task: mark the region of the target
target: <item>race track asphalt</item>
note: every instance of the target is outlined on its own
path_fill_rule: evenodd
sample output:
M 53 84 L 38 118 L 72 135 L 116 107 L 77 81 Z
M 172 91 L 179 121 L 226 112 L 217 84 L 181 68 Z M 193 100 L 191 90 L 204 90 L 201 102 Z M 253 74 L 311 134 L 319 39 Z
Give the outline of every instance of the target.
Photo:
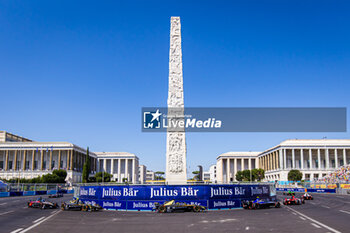
M 314 194 L 315 200 L 310 201 L 306 201 L 306 204 L 299 206 L 283 206 L 277 209 L 276 208 L 256 210 L 246 210 L 240 209 L 232 210 L 210 211 L 202 213 L 166 213 L 162 214 L 153 212 L 119 211 L 86 212 L 72 211 L 61 211 L 55 212 L 51 210 L 40 210 L 23 208 L 24 204 L 20 198 L 16 203 L 17 207 L 16 209 L 8 207 L 4 211 L 2 207 L 7 205 L 1 205 L 5 200 L 0 198 L 0 224 L 1 228 L 0 232 L 10 232 L 17 229 L 24 228 L 16 232 L 32 232 L 45 233 L 50 232 L 55 233 L 70 232 L 99 233 L 108 232 L 171 232 L 169 233 L 190 232 L 218 233 L 221 232 L 325 232 L 350 232 L 350 196 L 344 196 L 332 194 Z M 279 194 L 278 197 L 281 201 L 285 196 Z M 34 223 L 35 219 L 41 218 L 46 215 L 46 217 Z M 1 214 L 7 211 L 15 211 L 2 215 Z M 7 198 L 7 203 L 11 200 Z M 301 195 L 297 193 L 297 197 Z
M 27 206 L 27 201 L 34 200 L 38 198 L 38 196 L 22 196 L 18 197 L 8 197 L 0 198 L 0 233 L 6 232 L 10 232 L 15 231 L 19 229 L 25 229 L 33 225 L 36 220 L 45 218 L 49 216 L 60 209 L 53 210 L 55 209 L 45 209 L 45 210 L 29 208 Z M 42 199 L 43 198 L 49 201 L 56 202 L 60 205 L 61 201 L 72 199 L 73 194 L 69 194 L 64 196 L 63 198 L 55 198 L 49 199 L 47 195 L 42 195 Z

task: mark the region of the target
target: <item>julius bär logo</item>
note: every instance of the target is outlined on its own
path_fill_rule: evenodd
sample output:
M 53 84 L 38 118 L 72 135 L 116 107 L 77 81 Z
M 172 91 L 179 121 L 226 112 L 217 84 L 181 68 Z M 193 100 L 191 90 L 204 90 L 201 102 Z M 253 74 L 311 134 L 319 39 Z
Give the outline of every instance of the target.
M 143 114 L 143 116 L 144 128 L 146 128 L 157 129 L 161 127 L 161 115 L 162 115 L 159 111 L 159 109 L 156 110 L 158 111 L 152 112 L 153 111 L 146 112 L 146 110 Z

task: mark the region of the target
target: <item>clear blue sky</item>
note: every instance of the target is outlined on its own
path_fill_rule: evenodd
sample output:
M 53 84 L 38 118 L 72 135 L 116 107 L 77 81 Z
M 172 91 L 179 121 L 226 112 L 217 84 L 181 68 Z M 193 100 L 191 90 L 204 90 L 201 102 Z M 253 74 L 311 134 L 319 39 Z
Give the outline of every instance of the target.
M 40 141 L 68 141 L 83 147 L 89 146 L 94 151 L 126 151 L 134 153 L 140 158 L 140 163 L 154 170 L 165 170 L 166 135 L 162 133 L 142 133 L 140 116 L 141 106 L 166 106 L 167 93 L 170 16 L 180 16 L 182 23 L 185 105 L 186 107 L 350 107 L 350 1 L 181 1 L 80 1 L 26 1 L 0 0 L 0 129 Z M 188 165 L 191 171 L 200 163 L 205 169 L 216 162 L 217 155 L 229 151 L 262 151 L 288 138 L 350 138 L 348 133 L 187 133 Z

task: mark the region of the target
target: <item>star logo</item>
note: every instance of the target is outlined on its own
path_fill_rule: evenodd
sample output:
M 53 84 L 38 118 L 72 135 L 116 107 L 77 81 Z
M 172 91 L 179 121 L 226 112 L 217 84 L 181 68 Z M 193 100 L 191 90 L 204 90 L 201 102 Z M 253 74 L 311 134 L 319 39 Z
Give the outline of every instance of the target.
M 159 121 L 159 116 L 161 116 L 161 113 L 159 113 L 159 109 L 157 109 L 157 110 L 155 113 L 151 113 L 151 114 L 153 117 L 151 121 L 152 122 L 155 120 Z
M 162 115 L 159 110 L 158 108 L 156 111 L 144 111 L 143 114 L 143 128 L 146 129 L 150 128 L 151 129 L 157 129 L 161 128 L 161 119 L 160 119 Z

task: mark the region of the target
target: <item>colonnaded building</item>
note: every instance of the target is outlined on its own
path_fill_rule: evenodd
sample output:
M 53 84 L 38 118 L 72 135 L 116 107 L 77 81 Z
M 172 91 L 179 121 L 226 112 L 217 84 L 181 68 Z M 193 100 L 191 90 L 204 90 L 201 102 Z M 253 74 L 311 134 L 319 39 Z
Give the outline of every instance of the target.
M 63 169 L 67 171 L 67 181 L 70 183 L 82 181 L 82 174 L 83 166 L 85 162 L 87 150 L 69 142 L 38 142 L 19 136 L 10 133 L 5 131 L 0 131 L 0 178 L 6 179 L 19 178 L 32 178 L 51 173 L 56 169 Z M 125 152 L 91 152 L 90 150 L 89 155 L 91 163 L 91 176 L 97 172 L 104 171 L 113 175 L 112 180 L 119 182 L 127 181 L 135 184 L 140 182 L 138 178 L 139 158 L 133 154 Z
M 324 176 L 345 164 L 350 164 L 350 139 L 294 139 L 292 140 L 286 140 L 275 146 L 262 152 L 230 152 L 222 154 L 217 157 L 217 183 L 228 183 L 236 181 L 236 175 L 237 171 L 257 168 L 261 168 L 265 170 L 265 181 L 288 181 L 288 172 L 293 169 L 297 169 L 301 171 L 303 175 L 303 180 L 313 180 Z

